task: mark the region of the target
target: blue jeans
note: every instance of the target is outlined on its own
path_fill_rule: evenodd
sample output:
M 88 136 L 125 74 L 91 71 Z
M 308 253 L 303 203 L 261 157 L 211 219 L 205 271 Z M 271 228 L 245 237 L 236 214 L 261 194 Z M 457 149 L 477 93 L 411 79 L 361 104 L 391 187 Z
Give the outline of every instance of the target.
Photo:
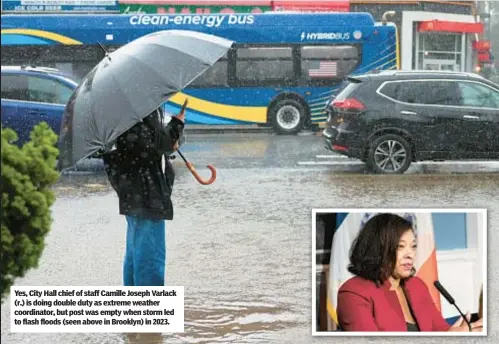
M 123 278 L 124 286 L 165 286 L 165 281 L 166 249 L 165 226 L 165 220 L 152 220 L 130 216 L 126 216 L 127 224 L 126 247 L 123 269 Z

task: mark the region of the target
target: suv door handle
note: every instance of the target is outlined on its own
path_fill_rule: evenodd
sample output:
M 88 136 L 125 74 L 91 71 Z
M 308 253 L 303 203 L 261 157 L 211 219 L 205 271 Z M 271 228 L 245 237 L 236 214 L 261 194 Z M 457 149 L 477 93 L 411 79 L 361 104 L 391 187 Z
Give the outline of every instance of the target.
M 464 114 L 463 118 L 468 119 L 477 119 L 481 118 L 479 116 L 465 115 Z
M 412 111 L 406 111 L 404 110 L 400 112 L 401 114 L 406 115 L 417 115 L 417 113 Z

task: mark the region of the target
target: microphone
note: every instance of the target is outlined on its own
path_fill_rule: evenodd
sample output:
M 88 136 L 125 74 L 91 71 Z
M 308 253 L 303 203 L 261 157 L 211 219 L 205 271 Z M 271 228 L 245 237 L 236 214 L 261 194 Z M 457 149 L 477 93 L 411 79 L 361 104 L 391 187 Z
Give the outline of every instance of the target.
M 456 308 L 467 324 L 470 332 L 472 331 L 471 324 L 456 304 L 454 299 L 448 292 L 440 283 L 438 280 L 434 282 L 435 289 L 436 288 L 448 302 Z

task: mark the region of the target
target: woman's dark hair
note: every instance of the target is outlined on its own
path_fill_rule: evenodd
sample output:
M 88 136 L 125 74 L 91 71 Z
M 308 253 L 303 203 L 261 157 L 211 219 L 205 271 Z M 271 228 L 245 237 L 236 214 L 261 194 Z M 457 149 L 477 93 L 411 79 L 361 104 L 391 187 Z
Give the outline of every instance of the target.
M 409 230 L 413 230 L 411 222 L 395 214 L 379 214 L 368 220 L 354 241 L 350 253 L 350 264 L 348 267 L 348 271 L 355 275 L 374 282 L 378 285 L 382 283 L 392 274 L 395 267 L 399 242 L 402 235 Z

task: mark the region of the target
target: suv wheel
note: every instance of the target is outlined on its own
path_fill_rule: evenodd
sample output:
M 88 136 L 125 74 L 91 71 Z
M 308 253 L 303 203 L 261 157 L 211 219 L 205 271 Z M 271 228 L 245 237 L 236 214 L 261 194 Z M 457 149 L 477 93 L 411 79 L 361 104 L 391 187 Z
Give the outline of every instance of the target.
M 386 134 L 379 137 L 372 142 L 369 148 L 367 161 L 367 165 L 370 170 L 375 173 L 391 174 L 404 173 L 410 166 L 412 158 L 412 149 L 410 144 L 402 136 L 394 134 Z

